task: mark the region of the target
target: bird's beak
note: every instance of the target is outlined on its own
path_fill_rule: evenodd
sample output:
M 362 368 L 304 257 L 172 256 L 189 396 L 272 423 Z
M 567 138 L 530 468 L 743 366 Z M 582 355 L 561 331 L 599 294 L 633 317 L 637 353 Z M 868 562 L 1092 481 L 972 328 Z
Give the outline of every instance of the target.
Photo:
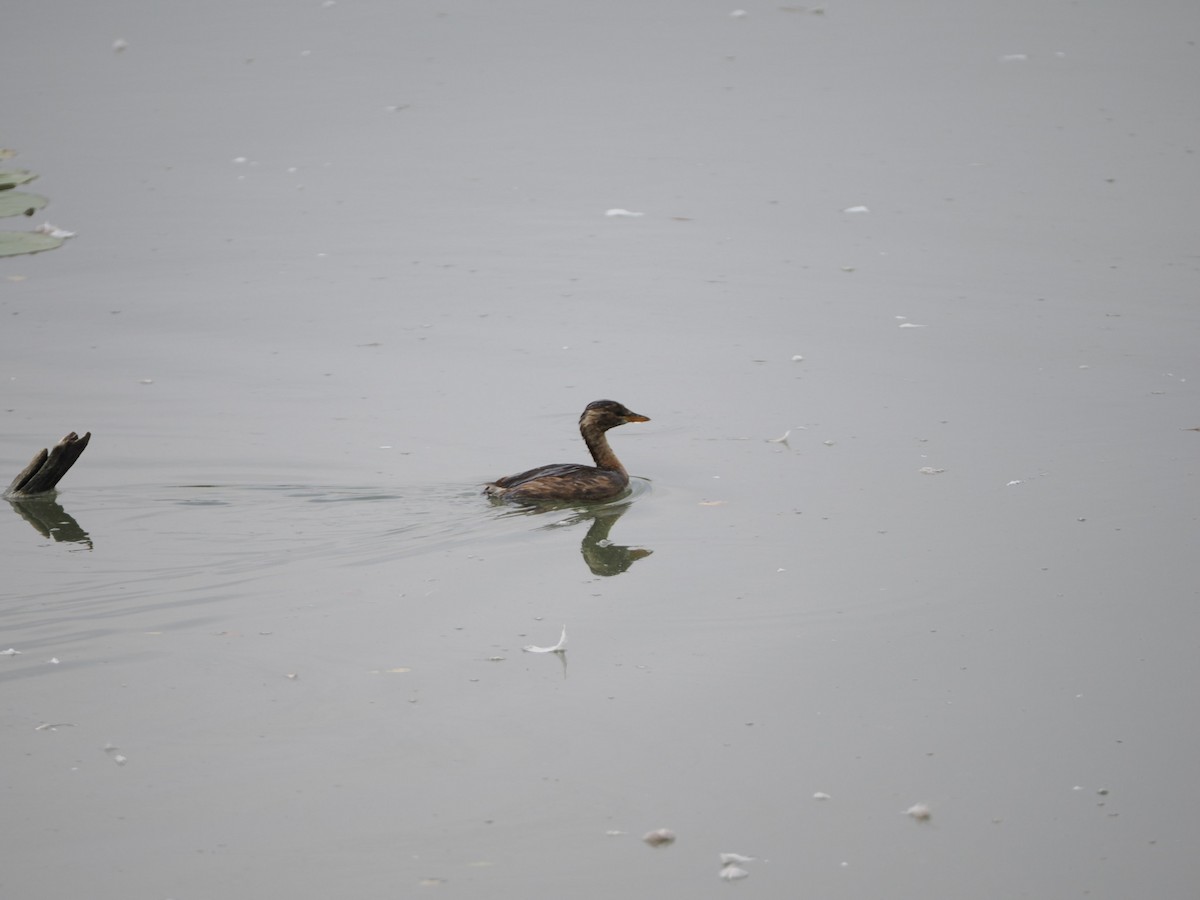
M 626 416 L 624 420 L 626 423 L 641 422 L 647 422 L 651 420 L 646 416 L 634 413 Z

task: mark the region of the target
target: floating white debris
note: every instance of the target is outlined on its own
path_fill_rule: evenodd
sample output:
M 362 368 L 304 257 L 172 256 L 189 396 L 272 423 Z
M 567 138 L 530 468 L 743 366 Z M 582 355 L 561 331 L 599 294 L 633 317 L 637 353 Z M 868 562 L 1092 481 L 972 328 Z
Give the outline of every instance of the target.
M 604 832 L 605 836 L 624 836 L 627 832 L 617 829 L 611 829 Z
M 944 468 L 939 468 L 928 466 L 919 468 L 919 473 L 927 475 L 934 475 L 946 472 Z
M 788 429 L 782 436 L 775 438 L 767 439 L 767 442 L 776 443 L 787 444 L 792 429 Z
M 1006 486 L 1013 486 L 1018 485 L 1024 482 L 1021 480 L 1012 480 L 1007 483 Z
M 723 866 L 728 865 L 745 863 L 753 861 L 757 858 L 751 856 L 747 856 L 736 853 L 723 852 L 718 855 Z
M 123 766 L 128 762 L 128 758 L 121 754 L 116 754 L 112 756 L 112 758 L 115 764 L 119 766 Z
M 64 727 L 75 727 L 75 723 L 67 723 L 44 723 L 40 724 L 33 729 L 36 731 L 55 731 L 59 728 Z
M 831 795 L 827 793 L 823 792 L 817 792 L 813 794 L 813 799 L 823 801 L 832 799 Z
M 907 322 L 904 322 L 897 327 L 904 328 L 920 328 L 929 327 L 925 325 Z
M 929 821 L 931 817 L 931 811 L 929 806 L 924 803 L 916 803 L 904 812 L 914 819 L 919 822 Z
M 12 656 L 19 655 L 23 652 L 10 647 L 6 650 L 0 652 L 0 656 Z
M 803 361 L 805 356 L 797 354 L 791 357 L 791 361 L 796 362 Z
M 627 209 L 616 208 L 606 210 L 605 215 L 608 217 L 640 217 L 644 216 L 644 212 L 625 210 Z
M 734 881 L 743 879 L 749 876 L 749 872 L 741 865 L 754 861 L 756 857 L 730 852 L 723 852 L 718 855 L 721 865 L 719 877 L 727 881 Z
M 48 222 L 44 222 L 43 224 L 34 229 L 34 232 L 47 235 L 54 238 L 65 239 L 76 236 L 76 233 L 62 229 Z
M 52 657 L 46 662 L 56 665 L 60 664 L 60 660 L 56 657 Z
M 121 53 L 128 49 L 128 42 L 122 38 L 118 38 L 113 41 L 111 48 L 114 53 Z
M 731 18 L 739 18 L 746 17 L 748 13 L 745 9 L 735 9 L 729 13 Z
M 841 212 L 854 214 L 863 213 L 867 213 L 870 211 L 868 207 L 864 205 L 860 205 L 844 208 Z
M 529 645 L 522 648 L 525 652 L 540 653 L 562 653 L 566 651 L 567 636 L 564 624 L 559 641 L 556 645 L 549 647 L 541 647 Z
M 669 829 L 661 828 L 649 832 L 643 835 L 642 840 L 652 847 L 666 846 L 672 844 L 676 839 L 676 834 Z

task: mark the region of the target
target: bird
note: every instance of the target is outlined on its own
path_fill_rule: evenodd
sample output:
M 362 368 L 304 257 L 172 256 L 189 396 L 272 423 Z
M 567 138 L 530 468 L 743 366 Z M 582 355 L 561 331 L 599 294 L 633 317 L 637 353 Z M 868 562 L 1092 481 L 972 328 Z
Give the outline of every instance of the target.
M 651 421 L 648 417 L 634 412 L 622 404 L 611 400 L 597 400 L 586 405 L 579 421 L 580 432 L 596 466 L 576 464 L 550 464 L 499 478 L 485 486 L 484 492 L 492 498 L 523 503 L 546 501 L 597 501 L 611 499 L 626 489 L 629 483 L 628 473 L 611 448 L 605 434 L 609 429 L 629 423 Z

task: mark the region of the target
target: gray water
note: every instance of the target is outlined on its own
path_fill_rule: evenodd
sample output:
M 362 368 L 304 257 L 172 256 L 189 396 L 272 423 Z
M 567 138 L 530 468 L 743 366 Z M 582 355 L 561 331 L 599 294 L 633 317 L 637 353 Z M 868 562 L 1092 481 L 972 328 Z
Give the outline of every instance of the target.
M 0 260 L 0 477 L 73 428 L 95 436 L 53 501 L 0 510 L 0 651 L 0 730 L 4 896 L 53 898 L 468 897 L 1194 897 L 1197 878 L 1197 502 L 1200 332 L 1195 221 L 1199 12 L 1189 3 L 830 3 L 822 7 L 671 2 L 19 3 L 0 32 L 2 136 L 52 202 L 41 217 L 79 235 L 52 253 Z M 527 511 L 489 504 L 480 483 L 537 464 L 585 459 L 574 423 L 587 401 L 612 397 L 652 419 L 611 433 L 635 481 L 631 496 L 598 509 Z M 734 885 L 719 879 L 721 851 L 758 857 Z M 679 836 L 656 850 L 639 839 L 657 827 Z M 522 652 L 555 643 L 566 625 L 566 655 Z

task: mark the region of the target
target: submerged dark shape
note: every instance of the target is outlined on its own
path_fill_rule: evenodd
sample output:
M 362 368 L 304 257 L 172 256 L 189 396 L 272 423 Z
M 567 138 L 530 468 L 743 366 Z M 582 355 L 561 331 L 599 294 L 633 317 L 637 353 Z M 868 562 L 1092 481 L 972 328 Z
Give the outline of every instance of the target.
M 5 495 L 5 498 L 15 511 L 44 537 L 57 542 L 83 545 L 88 549 L 93 549 L 93 542 L 86 530 L 58 503 L 56 493 L 51 491 L 32 495 Z
M 42 449 L 22 472 L 18 474 L 3 495 L 8 498 L 17 499 L 41 494 L 52 491 L 74 464 L 87 446 L 91 436 L 90 431 L 81 437 L 74 432 L 67 435 L 51 450 Z
M 593 574 L 604 577 L 618 575 L 629 569 L 633 563 L 652 554 L 650 549 L 616 544 L 609 539 L 610 530 L 629 507 L 628 502 L 602 507 L 597 511 L 586 513 L 594 520 L 581 542 L 580 550 L 586 564 Z
M 621 404 L 610 400 L 599 400 L 588 404 L 580 418 L 580 431 L 596 465 L 552 464 L 503 477 L 485 486 L 485 493 L 495 498 L 523 502 L 554 501 L 595 501 L 609 499 L 621 493 L 629 484 L 628 474 L 609 445 L 605 434 L 609 429 L 631 422 L 648 422 L 650 418 L 633 412 Z

